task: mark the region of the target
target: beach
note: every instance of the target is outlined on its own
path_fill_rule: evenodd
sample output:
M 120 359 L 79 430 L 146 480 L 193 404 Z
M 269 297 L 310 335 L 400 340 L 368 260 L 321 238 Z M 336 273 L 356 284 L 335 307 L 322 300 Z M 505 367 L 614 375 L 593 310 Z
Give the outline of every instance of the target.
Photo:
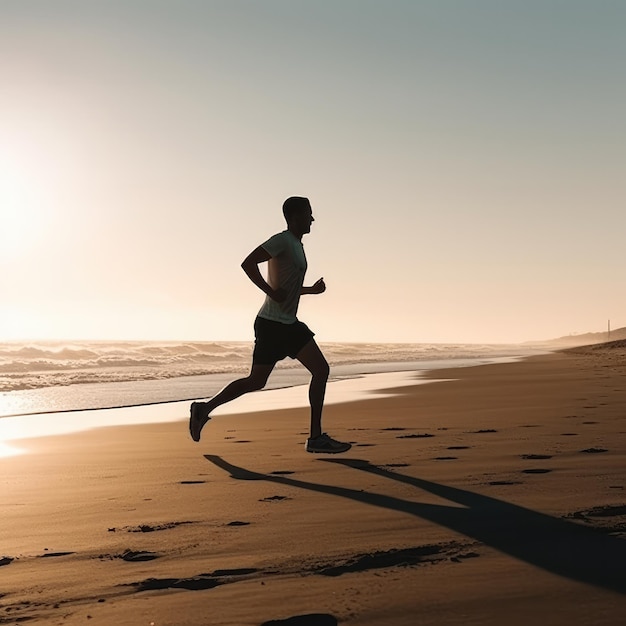
M 354 442 L 349 453 L 334 456 L 305 454 L 309 410 L 303 406 L 216 416 L 206 426 L 200 444 L 189 440 L 185 405 L 170 405 L 174 418 L 162 422 L 111 426 L 14 442 L 25 453 L 0 459 L 3 486 L 0 525 L 0 624 L 85 624 L 258 626 L 271 624 L 289 626 L 400 626 L 453 624 L 621 624 L 626 613 L 626 345 L 620 342 L 524 358 L 520 361 L 432 371 L 432 384 L 408 384 L 376 394 L 364 389 L 359 398 L 326 406 L 323 426 L 333 437 Z

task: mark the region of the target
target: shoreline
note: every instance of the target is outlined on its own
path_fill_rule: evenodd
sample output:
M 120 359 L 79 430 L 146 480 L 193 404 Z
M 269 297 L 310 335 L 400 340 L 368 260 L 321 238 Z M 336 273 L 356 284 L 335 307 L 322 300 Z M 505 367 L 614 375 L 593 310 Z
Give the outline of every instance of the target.
M 416 613 L 422 625 L 524 626 L 530 622 L 554 624 L 612 626 L 621 621 L 626 592 L 622 566 L 626 557 L 626 365 L 622 354 L 585 351 L 531 357 L 517 362 L 429 372 L 429 378 L 445 377 L 447 383 L 410 385 L 383 390 L 386 394 L 328 406 L 323 420 L 331 435 L 354 442 L 351 452 L 333 457 L 305 454 L 303 447 L 309 419 L 306 406 L 217 417 L 206 428 L 199 445 L 190 441 L 177 422 L 116 426 L 27 441 L 32 453 L 1 460 L 4 484 L 1 566 L 4 581 L 0 615 L 9 623 L 29 619 L 32 624 L 150 624 L 181 626 L 209 622 L 216 626 L 260 626 L 266 622 L 314 624 L 302 616 L 316 614 L 321 623 L 346 626 L 414 626 Z
M 247 369 L 240 372 L 218 373 L 137 380 L 86 382 L 0 392 L 0 418 L 74 411 L 122 408 L 175 402 L 190 401 L 212 396 L 232 380 L 247 375 Z M 331 365 L 331 381 L 359 377 L 366 374 L 435 369 L 471 365 L 512 358 L 522 358 L 529 354 L 512 352 L 504 356 L 477 355 L 435 359 L 359 361 L 352 363 L 342 363 Z M 299 365 L 292 364 L 288 367 L 276 367 L 265 390 L 308 384 L 309 374 Z
M 19 446 L 19 441 L 76 433 L 88 430 L 106 427 L 181 421 L 188 410 L 190 402 L 199 398 L 108 407 L 27 413 L 0 417 L 0 457 L 25 453 Z M 366 397 L 370 399 L 386 396 L 385 390 L 432 383 L 447 379 L 430 376 L 436 372 L 443 372 L 491 364 L 511 363 L 528 358 L 511 356 L 475 359 L 453 359 L 434 363 L 421 361 L 421 369 L 410 369 L 414 363 L 386 363 L 381 365 L 392 367 L 390 371 L 351 374 L 343 377 L 338 376 L 329 380 L 325 402 L 325 406 L 356 401 Z M 216 410 L 212 416 L 234 415 L 308 407 L 308 399 L 302 389 L 308 389 L 308 382 L 284 387 L 269 387 L 242 397 Z M 382 364 L 372 364 L 376 368 Z
M 0 419 L 0 457 L 29 452 L 21 450 L 20 443 L 44 438 L 75 434 L 96 429 L 166 423 L 179 423 L 188 420 L 189 401 L 183 400 L 143 405 L 46 413 L 12 416 Z M 358 377 L 334 381 L 329 384 L 325 406 L 352 402 L 366 397 L 370 399 L 395 395 L 386 393 L 385 389 L 398 389 L 409 386 L 434 383 L 438 380 L 424 377 L 422 372 L 405 371 L 362 375 Z M 307 385 L 297 385 L 292 387 L 269 389 L 247 395 L 214 411 L 212 417 L 228 416 L 308 408 Z

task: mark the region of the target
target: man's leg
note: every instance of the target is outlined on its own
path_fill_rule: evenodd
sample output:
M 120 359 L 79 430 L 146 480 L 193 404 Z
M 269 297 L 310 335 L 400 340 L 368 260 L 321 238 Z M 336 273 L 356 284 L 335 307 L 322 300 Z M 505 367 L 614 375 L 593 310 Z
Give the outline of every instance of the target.
M 329 365 L 313 338 L 300 350 L 296 357 L 311 373 L 312 377 L 309 389 L 309 398 L 311 409 L 310 437 L 306 443 L 305 451 L 313 453 L 340 453 L 348 451 L 351 447 L 351 443 L 344 443 L 333 439 L 326 434 L 322 433 L 321 422 L 326 386 L 329 375 Z
M 234 381 L 229 384 L 210 400 L 206 403 L 196 402 L 192 403 L 191 408 L 191 414 L 189 426 L 191 436 L 194 441 L 199 441 L 202 429 L 208 420 L 210 413 L 218 407 L 231 401 L 247 393 L 262 389 L 265 385 L 269 376 L 274 368 L 274 364 L 267 365 L 253 363 L 249 376 Z
M 329 375 L 329 366 L 323 354 L 314 339 L 311 339 L 296 355 L 297 360 L 311 372 L 312 376 L 309 389 L 309 400 L 311 408 L 310 435 L 311 438 L 315 438 L 322 434 L 321 422 L 325 393 L 326 385 Z
M 233 381 L 229 384 L 210 400 L 206 404 L 207 414 L 210 414 L 214 409 L 239 397 L 247 393 L 260 390 L 264 387 L 275 365 L 253 364 L 250 373 L 247 377 Z

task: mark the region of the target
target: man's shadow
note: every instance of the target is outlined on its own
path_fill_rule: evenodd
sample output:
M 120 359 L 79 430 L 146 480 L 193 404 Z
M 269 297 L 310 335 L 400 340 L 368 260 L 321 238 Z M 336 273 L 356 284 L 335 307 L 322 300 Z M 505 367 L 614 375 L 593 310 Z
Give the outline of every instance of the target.
M 205 455 L 208 460 L 239 480 L 261 480 L 345 498 L 370 505 L 410 514 L 446 527 L 525 562 L 564 577 L 620 593 L 626 593 L 626 577 L 623 572 L 626 561 L 626 542 L 614 536 L 490 497 L 394 472 L 371 464 L 367 461 L 354 459 L 323 459 L 322 461 L 348 467 L 407 484 L 453 502 L 460 506 L 452 506 L 418 503 L 377 493 L 308 482 L 284 476 L 258 473 L 230 464 L 219 456 Z

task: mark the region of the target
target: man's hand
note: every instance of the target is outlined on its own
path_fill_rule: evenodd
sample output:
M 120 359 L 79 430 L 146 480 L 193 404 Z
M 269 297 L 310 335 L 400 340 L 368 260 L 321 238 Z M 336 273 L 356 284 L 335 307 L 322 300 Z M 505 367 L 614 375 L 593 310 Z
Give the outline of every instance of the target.
M 307 287 L 303 288 L 302 293 L 305 294 L 320 294 L 325 292 L 326 286 L 323 278 L 318 279 L 311 287 Z
M 318 279 L 311 288 L 311 293 L 314 294 L 320 294 L 325 292 L 326 288 L 326 286 L 323 278 Z

